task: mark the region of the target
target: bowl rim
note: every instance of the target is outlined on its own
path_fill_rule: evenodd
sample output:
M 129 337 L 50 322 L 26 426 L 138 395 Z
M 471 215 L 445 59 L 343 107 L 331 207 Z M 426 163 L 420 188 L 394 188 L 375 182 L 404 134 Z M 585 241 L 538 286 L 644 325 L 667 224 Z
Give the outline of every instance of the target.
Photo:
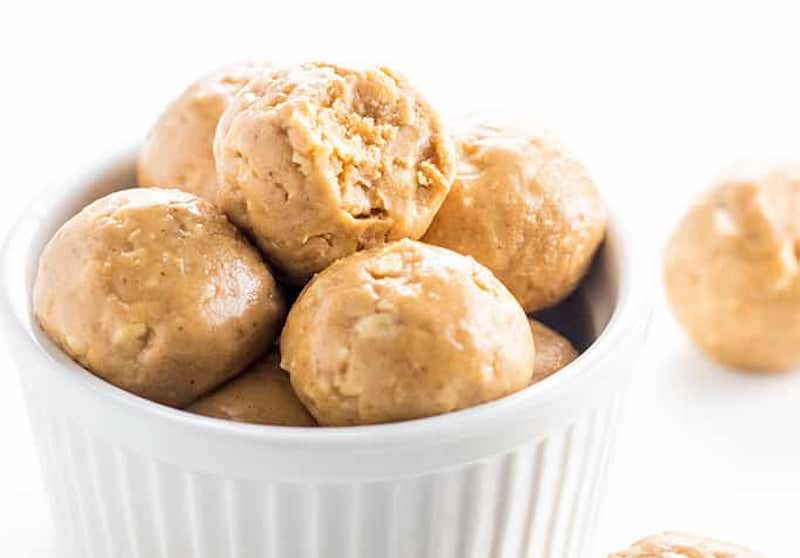
M 37 266 L 39 253 L 31 254 L 37 247 L 33 241 L 41 225 L 66 206 L 78 191 L 84 192 L 100 177 L 135 167 L 138 144 L 100 159 L 72 179 L 45 187 L 26 205 L 15 222 L 9 229 L 0 252 L 0 268 L 5 285 L 0 296 L 0 319 L 10 347 L 24 347 L 36 356 L 36 362 L 26 363 L 26 367 L 50 368 L 66 376 L 90 397 L 101 398 L 121 410 L 148 415 L 182 429 L 218 436 L 232 436 L 240 439 L 281 446 L 306 446 L 363 449 L 370 446 L 407 444 L 439 438 L 462 438 L 466 432 L 482 431 L 490 424 L 526 408 L 544 405 L 604 371 L 602 364 L 636 327 L 649 318 L 653 285 L 646 268 L 634 270 L 638 245 L 609 200 L 605 200 L 608 216 L 606 243 L 613 243 L 617 261 L 618 284 L 616 301 L 610 317 L 602 332 L 577 359 L 549 378 L 502 398 L 472 407 L 436 416 L 384 424 L 340 427 L 297 427 L 249 424 L 198 415 L 156 403 L 121 389 L 90 373 L 61 352 L 38 328 L 33 317 L 31 295 L 32 285 L 23 277 L 24 293 L 15 292 L 8 284 L 8 276 L 24 273 L 30 261 Z M 26 295 L 23 304 L 13 304 L 13 294 Z

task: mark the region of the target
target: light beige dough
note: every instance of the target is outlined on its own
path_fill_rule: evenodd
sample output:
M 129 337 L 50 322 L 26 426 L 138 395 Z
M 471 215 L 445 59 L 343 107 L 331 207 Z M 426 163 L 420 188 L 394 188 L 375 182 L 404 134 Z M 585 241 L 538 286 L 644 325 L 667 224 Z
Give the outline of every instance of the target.
M 569 295 L 580 282 L 604 236 L 606 224 L 606 212 L 597 190 L 584 166 L 571 156 L 550 137 L 534 129 L 526 130 L 484 122 L 478 116 L 454 126 L 458 161 L 456 177 L 452 189 L 423 240 L 473 257 L 492 271 L 517 298 L 527 313 L 553 306 Z
M 113 193 L 87 206 L 60 228 L 42 252 L 33 293 L 35 316 L 49 337 L 73 358 L 98 376 L 128 391 L 167 405 L 183 406 L 237 374 L 271 345 L 285 314 L 285 303 L 271 274 L 257 252 L 214 206 L 196 196 L 176 190 L 134 188 Z
M 277 351 L 273 351 L 242 374 L 190 405 L 186 410 L 193 413 L 241 422 L 269 425 L 296 426 L 316 426 L 316 422 L 302 404 L 292 388 L 288 374 L 279 367 L 280 358 Z
M 220 190 L 220 204 L 235 224 L 247 231 L 287 280 L 299 285 L 340 257 L 402 237 L 419 238 L 424 233 L 451 187 L 455 166 L 452 142 L 444 132 L 438 115 L 409 83 L 386 68 L 355 70 L 329 64 L 306 64 L 282 69 L 253 80 L 239 93 L 221 118 L 214 144 Z
M 511 294 L 487 269 L 468 258 L 444 249 L 409 240 L 402 240 L 341 259 L 311 280 L 292 308 L 281 337 L 282 367 L 289 372 L 297 394 L 321 425 L 352 425 L 398 421 L 440 414 L 491 401 L 529 385 L 534 367 L 534 345 L 526 315 Z
M 544 379 L 558 371 L 577 358 L 578 353 L 570 341 L 552 329 L 533 319 L 529 319 L 531 330 L 533 337 L 536 355 L 533 375 L 531 383 L 535 383 Z
M 739 546 L 684 533 L 668 532 L 651 536 L 636 543 L 630 549 L 612 554 L 608 558 L 766 558 L 761 555 Z
M 201 78 L 192 84 L 176 99 L 168 105 L 149 133 L 140 153 L 138 167 L 138 181 L 141 186 L 152 187 L 177 188 L 197 195 L 215 203 L 217 194 L 216 170 L 213 155 L 213 140 L 219 119 L 237 91 L 258 75 L 269 73 L 271 66 L 266 63 L 251 62 L 235 64 L 223 67 Z
M 668 297 L 676 316 L 694 342 L 713 359 L 730 366 L 753 370 L 779 370 L 797 366 L 800 362 L 800 274 L 800 167 L 770 168 L 757 174 L 733 175 L 721 181 L 699 199 L 682 220 L 669 242 L 665 260 L 665 280 Z

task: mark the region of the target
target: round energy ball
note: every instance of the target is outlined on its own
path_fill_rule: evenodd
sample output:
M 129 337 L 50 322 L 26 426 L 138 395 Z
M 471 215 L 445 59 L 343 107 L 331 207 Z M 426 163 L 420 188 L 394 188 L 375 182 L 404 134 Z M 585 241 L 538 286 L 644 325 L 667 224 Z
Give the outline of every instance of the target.
M 713 540 L 689 534 L 672 532 L 667 532 L 656 535 L 650 536 L 634 544 L 630 549 L 612 554 L 608 558 L 764 558 L 763 556 L 741 546 Z
M 685 216 L 669 241 L 665 261 L 665 280 L 668 297 L 676 316 L 693 341 L 710 357 L 726 365 L 751 370 L 780 370 L 800 364 L 800 267 L 800 168 L 786 167 L 732 176 L 722 180 L 698 200 Z
M 552 329 L 540 322 L 533 319 L 529 319 L 532 334 L 536 353 L 533 375 L 531 383 L 535 383 L 550 376 L 577 358 L 578 353 L 570 341 Z
M 292 388 L 288 374 L 279 367 L 280 356 L 274 351 L 239 376 L 231 380 L 210 394 L 206 395 L 187 407 L 187 411 L 207 416 L 242 422 L 270 425 L 297 426 L 316 426 L 316 422 L 302 404 Z
M 176 190 L 134 188 L 117 192 L 91 203 L 63 225 L 43 250 L 33 292 L 35 315 L 43 330 L 69 355 L 92 372 L 119 387 L 152 400 L 172 406 L 183 406 L 234 376 L 269 347 L 279 329 L 286 308 L 271 273 L 257 252 L 215 207 L 193 195 Z
M 573 291 L 587 270 L 594 254 L 604 237 L 607 216 L 602 201 L 584 166 L 565 152 L 553 139 L 536 132 L 482 123 L 478 120 L 467 120 L 456 133 L 458 165 L 453 187 L 423 240 L 471 256 L 491 270 L 516 297 L 527 313 L 555 305 Z
M 443 132 L 439 116 L 409 83 L 384 67 L 360 71 L 327 64 L 303 64 L 256 78 L 240 91 L 220 121 L 214 144 L 220 190 L 220 205 L 238 227 L 245 229 L 288 281 L 301 284 L 339 258 L 398 238 L 421 238 L 449 190 L 454 175 L 454 151 L 449 137 Z
M 192 193 L 212 202 L 216 202 L 217 186 L 216 172 L 213 154 L 213 140 L 219 119 L 237 91 L 253 78 L 262 73 L 268 73 L 270 66 L 265 63 L 241 63 L 223 67 L 191 84 L 178 98 L 168 105 L 150 132 L 139 155 L 138 172 L 138 181 L 141 186 L 177 188 Z
M 529 385 L 534 365 L 534 347 L 527 318 L 516 300 L 490 272 L 471 259 L 446 250 L 410 240 L 402 240 L 341 259 L 316 276 L 306 287 L 291 310 L 281 337 L 282 368 L 288 371 L 298 396 L 321 425 L 351 425 L 390 422 L 429 416 L 469 407 L 507 395 Z

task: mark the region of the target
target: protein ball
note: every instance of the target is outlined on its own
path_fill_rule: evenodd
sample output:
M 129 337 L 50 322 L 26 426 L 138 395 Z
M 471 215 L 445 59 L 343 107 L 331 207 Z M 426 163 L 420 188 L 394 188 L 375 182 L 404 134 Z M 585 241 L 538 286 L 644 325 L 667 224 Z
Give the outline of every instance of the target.
M 751 370 L 781 370 L 800 364 L 800 267 L 800 168 L 784 167 L 737 173 L 721 180 L 696 202 L 679 224 L 668 245 L 665 261 L 665 280 L 668 297 L 676 316 L 692 340 L 710 357 L 726 365 Z
M 529 319 L 532 334 L 536 353 L 533 376 L 530 383 L 535 383 L 544 379 L 558 371 L 577 358 L 578 353 L 570 341 L 549 327 L 533 319 Z
M 458 166 L 452 189 L 424 238 L 425 242 L 436 244 L 473 257 L 492 271 L 516 297 L 528 313 L 555 305 L 571 293 L 585 274 L 605 233 L 606 215 L 602 201 L 584 166 L 570 155 L 551 138 L 534 130 L 524 130 L 484 123 L 478 119 L 470 119 L 457 126 L 456 139 Z
M 316 426 L 316 422 L 299 400 L 291 385 L 288 374 L 279 367 L 280 356 L 274 351 L 239 376 L 231 380 L 210 394 L 203 397 L 189 406 L 186 410 L 193 413 L 241 422 L 271 425 L 294 426 Z
M 257 252 L 213 205 L 192 195 L 176 190 L 138 188 L 116 192 L 92 203 L 66 222 L 48 243 L 41 256 L 34 291 L 34 311 L 42 328 L 65 352 L 95 374 L 128 391 L 167 405 L 183 406 L 237 374 L 271 345 L 285 312 L 285 304 L 272 276 Z
M 237 91 L 258 74 L 270 72 L 268 63 L 237 63 L 223 67 L 191 84 L 179 97 L 169 104 L 151 130 L 140 152 L 138 168 L 138 181 L 141 186 L 178 188 L 216 203 L 217 189 L 216 171 L 213 153 L 213 140 L 219 119 Z
M 288 371 L 298 396 L 321 425 L 349 425 L 379 423 L 424 417 L 461 409 L 499 398 L 529 385 L 534 365 L 534 346 L 527 318 L 516 300 L 489 271 L 471 259 L 448 250 L 409 240 L 403 240 L 341 259 L 311 280 L 292 308 L 281 337 L 282 368 Z
M 630 549 L 612 554 L 608 558 L 764 558 L 763 556 L 740 546 L 713 540 L 685 533 L 666 532 L 646 538 L 634 544 Z
M 407 81 L 385 68 L 355 70 L 329 64 L 303 64 L 254 79 L 236 97 L 220 121 L 214 145 L 220 188 L 220 204 L 232 221 L 247 232 L 288 280 L 299 285 L 340 257 L 403 237 L 421 238 L 448 192 L 455 172 L 452 142 L 442 129 L 439 116 Z

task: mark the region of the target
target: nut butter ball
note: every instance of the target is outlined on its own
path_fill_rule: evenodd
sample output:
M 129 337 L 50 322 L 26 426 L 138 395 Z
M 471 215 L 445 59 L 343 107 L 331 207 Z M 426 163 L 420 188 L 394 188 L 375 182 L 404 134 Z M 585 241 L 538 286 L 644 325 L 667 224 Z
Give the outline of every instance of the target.
M 665 280 L 668 298 L 678 319 L 694 342 L 713 359 L 730 366 L 754 370 L 778 370 L 800 365 L 800 264 L 800 168 L 786 167 L 729 176 L 700 198 L 683 219 L 668 244 L 665 262 Z
M 287 373 L 279 367 L 280 356 L 274 351 L 239 376 L 231 380 L 210 394 L 203 397 L 188 407 L 187 411 L 207 416 L 242 422 L 270 425 L 297 426 L 316 426 L 316 422 L 299 400 L 292 387 Z
M 169 104 L 151 130 L 140 152 L 138 168 L 138 181 L 141 186 L 178 188 L 215 202 L 217 190 L 215 162 L 213 156 L 213 140 L 219 119 L 236 92 L 255 76 L 269 71 L 269 64 L 253 62 L 227 66 L 205 76 L 189 86 L 182 95 Z
M 690 534 L 667 532 L 646 538 L 634 544 L 630 549 L 612 554 L 608 558 L 764 558 L 763 556 L 740 546 L 708 539 Z
M 533 319 L 529 319 L 532 334 L 536 353 L 533 376 L 530 383 L 535 383 L 548 377 L 564 367 L 577 358 L 578 353 L 570 341 L 549 327 Z
M 220 188 L 220 205 L 236 225 L 247 231 L 286 279 L 299 285 L 340 257 L 399 238 L 419 238 L 424 233 L 449 190 L 454 172 L 453 144 L 444 132 L 438 115 L 410 84 L 384 67 L 360 71 L 327 64 L 303 64 L 256 78 L 240 91 L 220 121 L 214 145 Z
M 600 197 L 584 166 L 565 152 L 554 140 L 533 130 L 529 131 L 483 123 L 477 118 L 462 123 L 455 133 L 458 161 L 456 177 L 451 191 L 423 240 L 473 257 L 492 271 L 516 297 L 526 311 L 531 312 L 555 305 L 573 291 L 587 270 L 594 254 L 604 237 L 606 214 Z
M 269 346 L 277 332 L 286 308 L 273 278 L 257 252 L 213 205 L 192 195 L 176 190 L 138 188 L 116 192 L 92 203 L 66 222 L 43 249 L 34 289 L 34 310 L 41 327 L 64 351 L 95 374 L 128 391 L 167 405 L 184 406 L 238 373 Z
M 510 293 L 489 271 L 471 259 L 447 250 L 406 239 L 343 258 L 312 279 L 291 309 L 281 337 L 282 368 L 288 371 L 298 396 L 321 425 L 352 425 L 397 421 L 445 413 L 502 397 L 529 385 L 534 365 L 534 347 L 526 315 Z

